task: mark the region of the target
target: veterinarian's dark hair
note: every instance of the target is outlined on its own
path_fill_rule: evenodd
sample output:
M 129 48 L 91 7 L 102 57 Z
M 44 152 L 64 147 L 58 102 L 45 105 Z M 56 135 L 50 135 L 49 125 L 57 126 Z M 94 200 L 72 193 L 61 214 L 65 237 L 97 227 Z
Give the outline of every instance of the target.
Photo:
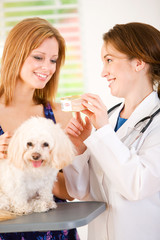
M 52 101 L 54 101 L 58 86 L 60 69 L 61 65 L 64 63 L 65 57 L 65 43 L 64 39 L 60 34 L 58 30 L 52 26 L 49 22 L 44 19 L 39 18 L 35 17 L 36 18 L 28 18 L 23 20 L 16 25 L 9 33 L 5 43 L 1 64 L 1 74 L 0 97 L 4 94 L 6 106 L 11 102 L 15 88 L 16 82 L 19 77 L 22 66 L 24 62 L 29 55 L 33 49 L 38 48 L 45 39 L 54 37 L 57 41 L 59 46 L 59 50 L 58 59 L 56 63 L 56 70 L 50 80 L 43 89 L 36 89 L 34 93 L 34 98 L 35 102 L 44 104 Z
M 109 43 L 113 45 L 116 49 L 122 53 L 123 53 L 128 56 L 129 59 L 137 58 L 149 64 L 149 71 L 148 73 L 151 79 L 153 85 L 155 85 L 157 89 L 159 97 L 160 97 L 160 31 L 152 26 L 148 24 L 137 22 L 130 22 L 132 23 L 122 24 L 118 24 L 116 25 L 111 29 L 103 35 L 104 44 L 106 45 Z

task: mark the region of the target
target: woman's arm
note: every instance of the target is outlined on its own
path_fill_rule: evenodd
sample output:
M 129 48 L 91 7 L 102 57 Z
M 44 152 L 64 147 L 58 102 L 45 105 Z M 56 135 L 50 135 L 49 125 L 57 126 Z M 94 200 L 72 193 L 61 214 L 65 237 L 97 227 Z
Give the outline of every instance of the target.
M 62 199 L 66 199 L 70 201 L 71 201 L 75 198 L 73 198 L 69 195 L 67 191 L 64 177 L 63 172 L 59 172 L 57 176 L 57 180 L 54 185 L 53 190 L 54 191 L 52 191 L 55 196 Z

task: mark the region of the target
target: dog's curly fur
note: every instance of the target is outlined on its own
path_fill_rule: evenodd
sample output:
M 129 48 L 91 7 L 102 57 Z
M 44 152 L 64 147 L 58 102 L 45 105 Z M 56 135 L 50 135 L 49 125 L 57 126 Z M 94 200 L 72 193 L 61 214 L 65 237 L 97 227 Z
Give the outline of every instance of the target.
M 73 145 L 69 138 L 61 128 L 59 124 L 54 124 L 52 120 L 40 117 L 32 117 L 21 125 L 15 132 L 8 146 L 8 158 L 0 161 L 0 219 L 1 221 L 13 218 L 16 215 L 20 215 L 35 212 L 44 212 L 50 209 L 56 208 L 56 204 L 53 199 L 52 189 L 57 176 L 58 171 L 67 165 L 70 164 L 73 159 L 75 152 Z

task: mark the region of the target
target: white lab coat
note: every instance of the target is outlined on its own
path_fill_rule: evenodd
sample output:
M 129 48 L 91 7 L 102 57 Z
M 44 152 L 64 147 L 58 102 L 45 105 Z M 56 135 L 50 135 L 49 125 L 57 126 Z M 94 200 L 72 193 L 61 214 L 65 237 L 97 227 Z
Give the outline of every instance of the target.
M 160 113 L 156 116 L 151 124 L 141 137 L 133 143 L 136 137 L 144 125 L 144 121 L 136 130 L 134 126 L 138 121 L 154 112 L 160 105 L 160 101 L 156 92 L 152 92 L 148 97 L 143 100 L 130 117 L 119 129 L 115 134 L 114 129 L 116 121 L 123 104 L 112 112 L 109 119 L 110 123 L 92 134 L 85 142 L 88 149 L 83 155 L 77 156 L 72 165 L 65 168 L 64 172 L 67 188 L 71 196 L 80 199 L 86 199 L 106 202 L 108 206 L 107 210 L 89 224 L 88 237 L 89 240 L 160 240 Z M 130 135 L 127 136 L 130 131 Z

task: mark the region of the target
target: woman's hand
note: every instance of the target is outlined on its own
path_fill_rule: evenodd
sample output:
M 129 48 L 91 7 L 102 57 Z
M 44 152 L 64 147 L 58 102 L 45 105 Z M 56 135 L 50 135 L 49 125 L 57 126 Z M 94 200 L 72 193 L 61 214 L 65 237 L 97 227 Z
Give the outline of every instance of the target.
M 83 141 L 90 136 L 92 130 L 92 126 L 90 121 L 87 116 L 86 118 L 85 116 L 85 121 L 83 121 L 79 112 L 76 112 L 75 114 L 75 118 L 73 117 L 68 124 L 65 129 L 66 132 L 69 136 L 71 140 L 75 146 L 77 151 L 77 154 L 82 154 L 86 149 L 86 147 Z
M 11 136 L 12 135 L 8 132 L 4 133 L 4 134 L 0 136 L 0 160 L 5 159 L 3 158 L 7 158 L 7 152 L 8 146 Z
M 95 128 L 98 129 L 102 127 L 107 124 L 108 124 L 108 115 L 106 106 L 104 104 L 101 99 L 98 95 L 88 93 L 81 96 L 82 101 L 82 105 L 88 109 L 81 111 L 88 116 L 92 123 Z

